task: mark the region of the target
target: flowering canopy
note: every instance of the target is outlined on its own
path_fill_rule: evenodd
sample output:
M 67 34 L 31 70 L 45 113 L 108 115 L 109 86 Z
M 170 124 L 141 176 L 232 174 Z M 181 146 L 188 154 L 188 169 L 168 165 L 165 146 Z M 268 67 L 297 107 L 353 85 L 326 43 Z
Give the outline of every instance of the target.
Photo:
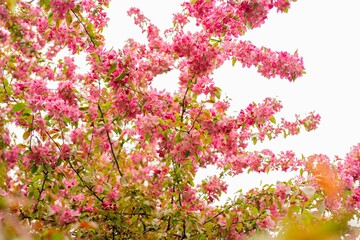
M 297 53 L 277 52 L 265 47 L 258 47 L 240 38 L 247 31 L 263 25 L 271 8 L 284 13 L 290 8 L 290 0 L 193 0 L 182 4 L 181 12 L 174 14 L 173 27 L 162 33 L 139 9 L 131 8 L 128 13 L 147 36 L 147 44 L 141 44 L 131 39 L 118 51 L 106 49 L 102 32 L 108 21 L 104 8 L 109 5 L 109 0 L 41 0 L 37 1 L 7 0 L 0 5 L 0 68 L 1 72 L 0 91 L 0 218 L 2 222 L 0 233 L 10 237 L 36 238 L 115 239 L 133 238 L 148 239 L 240 239 L 256 236 L 296 239 L 295 235 L 300 230 L 310 239 L 324 239 L 341 236 L 351 238 L 355 230 L 347 224 L 358 212 L 360 205 L 360 145 L 354 146 L 347 156 L 334 162 L 322 154 L 299 158 L 291 151 L 275 153 L 268 149 L 257 151 L 247 151 L 248 145 L 268 139 L 298 134 L 302 128 L 309 132 L 317 127 L 320 117 L 313 112 L 292 122 L 282 119 L 278 121 L 275 116 L 283 107 L 278 99 L 268 98 L 259 103 L 251 103 L 234 117 L 227 113 L 229 102 L 221 97 L 221 89 L 215 85 L 211 75 L 228 60 L 246 67 L 257 67 L 259 73 L 267 78 L 279 77 L 293 82 L 304 73 L 303 59 Z M 240 174 L 245 171 L 265 172 L 274 171 L 299 171 L 299 176 L 289 181 L 253 189 L 246 193 L 241 193 L 221 207 L 213 204 L 228 189 L 223 177 Z M 150 87 L 155 76 L 179 69 L 178 90 L 173 94 Z M 220 176 L 211 176 L 195 186 L 194 179 L 198 169 L 212 164 L 222 170 Z M 81 74 L 73 55 L 84 54 L 90 70 Z M 199 27 L 199 31 L 185 32 L 184 28 L 193 18 Z M 61 58 L 64 49 L 72 54 Z M 24 228 L 18 227 L 19 220 Z

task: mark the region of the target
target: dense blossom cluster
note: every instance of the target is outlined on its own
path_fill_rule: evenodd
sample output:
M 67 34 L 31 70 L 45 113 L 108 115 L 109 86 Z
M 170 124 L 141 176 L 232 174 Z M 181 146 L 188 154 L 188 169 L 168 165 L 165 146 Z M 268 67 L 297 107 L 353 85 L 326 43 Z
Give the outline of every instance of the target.
M 265 21 L 270 10 L 275 6 L 279 11 L 284 12 L 290 7 L 290 0 L 284 0 L 277 1 L 269 0 L 256 0 L 240 1 L 236 0 L 226 1 L 221 1 L 211 0 L 209 1 L 193 1 L 194 3 L 185 2 L 183 5 L 188 12 L 190 16 L 195 18 L 197 22 L 197 25 L 201 25 L 206 31 L 217 36 L 230 35 L 237 37 L 237 36 L 242 35 L 249 29 L 255 28 L 261 26 Z
M 318 125 L 321 117 L 313 112 L 304 117 L 296 116 L 294 121 L 276 120 L 276 115 L 283 107 L 278 99 L 268 98 L 258 103 L 253 102 L 234 116 L 227 114 L 230 102 L 221 96 L 221 89 L 214 83 L 213 72 L 227 61 L 238 62 L 244 67 L 257 67 L 259 73 L 267 78 L 280 77 L 293 82 L 304 73 L 303 59 L 296 53 L 276 52 L 266 47 L 256 47 L 250 42 L 239 39 L 247 30 L 261 26 L 272 8 L 285 13 L 289 8 L 291 0 L 230 0 L 226 1 L 198 0 L 183 3 L 181 12 L 174 14 L 174 27 L 162 33 L 138 8 L 130 8 L 128 13 L 147 36 L 148 43 L 141 44 L 130 38 L 121 50 L 106 49 L 101 32 L 108 20 L 105 9 L 109 1 L 83 0 L 20 1 L 9 0 L 0 6 L 0 221 L 0 236 L 42 239 L 123 239 L 128 238 L 151 239 L 244 239 L 257 234 L 270 238 L 270 231 L 285 238 L 300 230 L 311 235 L 313 225 L 320 233 L 332 226 L 331 237 L 351 236 L 353 229 L 346 224 L 359 210 L 360 145 L 355 146 L 345 158 L 334 161 L 323 155 L 299 157 L 291 150 L 275 153 L 268 149 L 249 151 L 249 145 L 283 136 L 300 134 L 301 129 L 312 132 Z M 299 176 L 289 181 L 252 189 L 246 193 L 240 192 L 221 207 L 214 204 L 228 188 L 224 178 L 247 172 L 300 171 Z M 154 89 L 151 84 L 156 76 L 174 70 L 180 71 L 178 91 L 171 93 Z M 193 182 L 199 169 L 214 165 L 222 172 L 217 176 L 208 177 L 199 184 Z M 62 55 L 66 51 L 72 54 L 85 54 L 89 70 L 79 75 L 79 64 L 71 57 Z M 200 29 L 192 32 L 184 32 L 185 26 L 194 18 Z M 316 239 L 326 239 L 321 235 L 316 235 Z M 19 220 L 24 229 L 18 227 Z

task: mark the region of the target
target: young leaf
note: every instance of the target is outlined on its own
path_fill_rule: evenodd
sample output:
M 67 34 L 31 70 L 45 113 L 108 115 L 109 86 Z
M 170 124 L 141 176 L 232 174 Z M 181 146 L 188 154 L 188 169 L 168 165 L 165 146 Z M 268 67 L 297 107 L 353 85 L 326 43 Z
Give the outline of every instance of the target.
M 232 66 L 235 66 L 237 60 L 236 57 L 233 57 L 232 60 Z
M 117 67 L 117 63 L 112 63 L 108 71 L 108 75 L 109 74 L 113 73 L 116 69 Z
M 271 116 L 269 120 L 274 124 L 276 124 L 276 120 L 274 116 Z
M 66 16 L 66 22 L 67 26 L 70 26 L 72 22 L 72 16 L 70 11 L 67 11 Z
M 24 109 L 26 105 L 25 103 L 18 103 L 14 105 L 12 109 L 13 112 L 18 112 Z
M 148 141 L 149 141 L 151 136 L 150 135 L 147 131 L 145 135 L 145 140 Z
M 122 72 L 119 76 L 114 79 L 114 81 L 119 81 L 125 78 L 126 74 L 125 72 L 126 71 Z
M 27 140 L 29 138 L 31 131 L 27 130 L 29 131 L 25 131 L 23 134 L 23 140 Z

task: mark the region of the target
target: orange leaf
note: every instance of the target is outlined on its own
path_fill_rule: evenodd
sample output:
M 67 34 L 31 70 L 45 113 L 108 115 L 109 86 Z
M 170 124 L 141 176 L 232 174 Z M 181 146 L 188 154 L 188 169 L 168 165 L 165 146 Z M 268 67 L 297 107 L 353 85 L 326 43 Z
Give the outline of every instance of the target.
M 331 166 L 328 158 L 324 155 L 316 155 L 308 156 L 307 166 L 309 171 L 314 177 L 315 182 L 320 186 L 326 196 L 329 200 L 332 205 L 341 200 L 341 194 L 343 191 L 343 187 L 339 179 L 335 170 Z

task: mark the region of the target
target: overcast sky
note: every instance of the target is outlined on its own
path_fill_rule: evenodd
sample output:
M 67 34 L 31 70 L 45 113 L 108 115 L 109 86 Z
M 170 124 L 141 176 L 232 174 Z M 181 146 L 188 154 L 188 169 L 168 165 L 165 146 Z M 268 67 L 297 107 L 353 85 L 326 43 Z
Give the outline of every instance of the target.
M 344 0 L 340 1 L 330 0 L 299 0 L 293 4 L 288 14 L 282 14 L 272 11 L 265 24 L 261 27 L 248 32 L 243 38 L 251 41 L 259 47 L 264 46 L 277 51 L 288 51 L 292 53 L 298 49 L 299 55 L 303 56 L 307 74 L 299 79 L 294 83 L 290 83 L 286 80 L 277 78 L 268 80 L 259 75 L 255 68 L 247 69 L 242 69 L 240 63 L 232 67 L 230 62 L 215 72 L 214 78 L 225 94 L 231 98 L 231 111 L 236 111 L 247 106 L 252 101 L 258 102 L 267 97 L 277 97 L 282 101 L 284 108 L 279 117 L 285 116 L 292 120 L 295 114 L 304 115 L 313 110 L 322 116 L 320 127 L 315 131 L 308 133 L 304 132 L 298 136 L 277 140 L 264 144 L 255 146 L 256 149 L 269 148 L 277 152 L 284 150 L 293 150 L 297 153 L 307 156 L 316 153 L 328 154 L 331 158 L 335 155 L 344 156 L 351 146 L 360 143 L 360 86 L 359 81 L 360 57 L 360 0 Z M 144 43 L 144 38 L 132 19 L 125 12 L 132 6 L 139 7 L 148 18 L 162 29 L 170 28 L 172 14 L 178 11 L 182 1 L 156 0 L 149 1 L 143 0 L 115 0 L 110 3 L 109 13 L 110 21 L 105 33 L 106 40 L 109 47 L 120 48 L 124 45 L 124 41 L 129 37 Z M 176 88 L 177 76 L 175 72 L 162 76 L 155 81 L 156 86 L 165 86 L 171 91 Z M 246 190 L 259 182 L 258 178 L 252 178 L 252 183 L 243 186 Z M 249 183 L 249 176 L 242 176 L 241 181 Z M 273 176 L 265 176 L 265 180 L 275 181 Z M 288 175 L 282 175 L 276 178 L 283 179 Z

